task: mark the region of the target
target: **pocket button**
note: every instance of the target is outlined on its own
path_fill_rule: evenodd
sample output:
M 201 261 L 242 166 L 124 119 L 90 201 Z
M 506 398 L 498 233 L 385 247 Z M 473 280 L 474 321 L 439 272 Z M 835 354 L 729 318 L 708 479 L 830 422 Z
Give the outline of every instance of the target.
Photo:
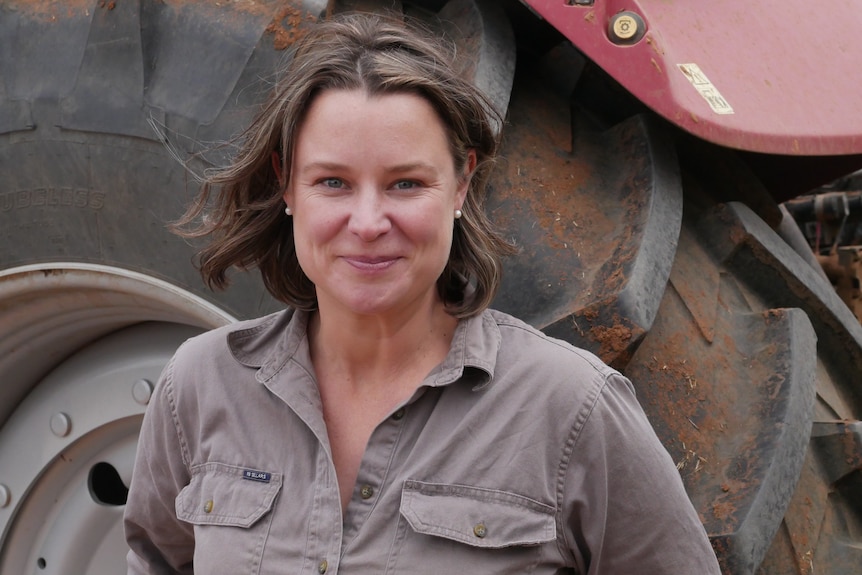
M 473 531 L 474 535 L 479 538 L 483 538 L 486 536 L 487 532 L 486 526 L 482 522 L 474 526 Z

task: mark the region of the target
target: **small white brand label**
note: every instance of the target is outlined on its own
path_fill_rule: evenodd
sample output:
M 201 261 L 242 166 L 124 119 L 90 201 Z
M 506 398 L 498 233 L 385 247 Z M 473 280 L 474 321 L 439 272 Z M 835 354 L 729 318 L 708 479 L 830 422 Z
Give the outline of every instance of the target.
M 678 67 L 709 105 L 713 112 L 720 114 L 733 114 L 734 112 L 731 106 L 724 98 L 718 90 L 709 80 L 697 64 L 690 63 L 688 64 L 678 64 Z
M 271 474 L 266 472 L 259 471 L 253 470 L 244 470 L 243 474 L 243 478 L 249 480 L 268 483 L 271 478 Z

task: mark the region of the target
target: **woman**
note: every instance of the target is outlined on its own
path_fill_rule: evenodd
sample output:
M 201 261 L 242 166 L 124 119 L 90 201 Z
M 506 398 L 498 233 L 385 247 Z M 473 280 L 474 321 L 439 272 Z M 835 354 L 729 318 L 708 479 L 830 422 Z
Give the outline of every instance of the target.
M 321 24 L 300 42 L 267 108 L 253 124 L 233 165 L 210 180 L 185 224 L 203 215 L 211 189 L 219 189 L 212 210 L 189 235 L 212 235 L 213 241 L 201 254 L 201 271 L 212 286 L 223 286 L 230 266 L 259 267 L 270 292 L 291 307 L 285 312 L 219 329 L 186 342 L 166 368 L 145 418 L 125 517 L 130 573 L 719 573 L 715 558 L 674 466 L 636 402 L 630 382 L 588 353 L 546 336 L 510 316 L 487 309 L 499 282 L 500 258 L 511 250 L 484 218 L 480 201 L 497 144 L 492 108 L 472 86 L 453 74 L 446 51 L 414 30 L 381 17 L 353 15 Z

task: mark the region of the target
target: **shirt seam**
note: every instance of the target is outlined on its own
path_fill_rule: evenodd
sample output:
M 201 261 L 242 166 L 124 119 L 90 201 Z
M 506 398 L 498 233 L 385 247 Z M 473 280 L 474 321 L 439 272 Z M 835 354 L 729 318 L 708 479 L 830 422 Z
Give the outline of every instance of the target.
M 538 500 L 512 491 L 470 485 L 450 483 L 436 483 L 421 481 L 414 479 L 406 479 L 403 484 L 402 491 L 406 491 L 429 497 L 441 496 L 446 497 L 456 497 L 476 501 L 476 500 L 521 508 L 542 515 L 550 515 L 554 511 L 554 507 Z
M 260 575 L 267 543 L 271 533 L 272 525 L 275 513 L 275 508 L 279 494 L 277 494 L 270 510 L 266 527 L 261 535 L 259 542 L 258 548 L 255 552 L 252 559 L 252 573 L 255 575 Z
M 613 372 L 613 368 L 599 362 L 592 354 L 582 353 L 583 350 L 565 342 L 552 337 L 530 326 L 498 320 L 497 325 L 519 330 L 527 333 L 578 357 L 587 363 L 606 379 Z
M 165 373 L 165 394 L 170 408 L 171 418 L 177 437 L 180 447 L 181 456 L 187 472 L 191 477 L 191 457 L 186 438 L 181 425 L 178 410 L 177 401 L 174 388 L 174 371 L 176 358 L 178 354 L 175 354 L 168 363 Z
M 290 356 L 271 374 L 259 381 L 264 384 L 271 381 L 277 377 L 280 373 L 286 369 L 289 364 L 293 364 L 301 369 L 310 379 L 316 383 L 317 381 L 315 374 L 310 371 L 299 361 L 294 356 Z
M 563 514 L 566 510 L 565 503 L 565 486 L 573 454 L 582 434 L 602 396 L 603 392 L 607 387 L 612 373 L 603 373 L 601 377 L 590 390 L 585 402 L 574 421 L 564 445 L 557 480 L 557 507 L 559 511 L 558 528 L 560 536 L 557 543 L 562 556 L 569 558 L 573 567 L 577 570 L 573 549 L 576 549 L 576 542 L 569 541 L 566 526 L 563 522 Z

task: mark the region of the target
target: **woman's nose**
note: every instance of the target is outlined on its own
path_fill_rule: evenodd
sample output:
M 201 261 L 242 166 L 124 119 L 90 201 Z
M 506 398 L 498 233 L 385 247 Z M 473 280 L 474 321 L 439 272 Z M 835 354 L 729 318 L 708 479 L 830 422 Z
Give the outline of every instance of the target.
M 373 241 L 391 229 L 391 222 L 380 193 L 375 190 L 362 190 L 356 194 L 349 220 L 348 230 L 364 241 Z

